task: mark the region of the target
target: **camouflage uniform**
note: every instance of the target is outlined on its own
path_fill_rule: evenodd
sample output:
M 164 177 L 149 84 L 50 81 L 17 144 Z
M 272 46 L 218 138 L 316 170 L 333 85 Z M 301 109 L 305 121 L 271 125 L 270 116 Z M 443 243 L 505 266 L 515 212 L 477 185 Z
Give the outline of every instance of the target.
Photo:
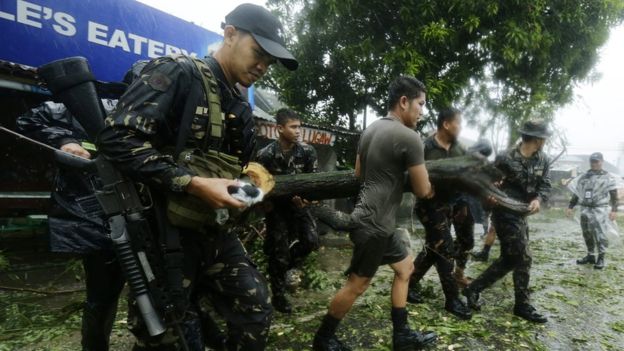
M 436 189 L 436 195 L 431 199 L 427 200 L 419 199 L 415 209 L 415 213 L 425 228 L 425 246 L 417 256 L 414 262 L 415 268 L 410 281 L 410 286 L 415 286 L 435 263 L 446 299 L 448 300 L 458 297 L 458 286 L 452 275 L 454 264 L 454 259 L 458 258 L 458 266 L 463 268 L 466 264 L 468 253 L 474 245 L 473 231 L 474 223 L 466 199 L 455 192 L 450 192 L 443 189 Z M 460 144 L 456 142 L 452 143 L 448 151 L 440 146 L 432 135 L 424 140 L 424 148 L 425 160 L 434 160 L 465 155 L 467 153 Z M 451 225 L 455 227 L 456 239 L 454 243 L 451 233 Z
M 467 287 L 473 292 L 478 293 L 491 285 L 506 275 L 509 271 L 513 271 L 513 277 L 516 306 L 529 304 L 529 289 L 528 289 L 532 259 L 528 245 L 528 236 L 529 230 L 526 216 L 509 212 L 500 208 L 495 208 L 492 212 L 492 221 L 500 241 L 501 249 L 501 256 L 495 261 L 475 280 Z M 497 157 L 494 165 L 503 172 L 504 177 L 501 188 L 508 196 L 528 203 L 535 199 L 539 199 L 542 204 L 547 201 L 551 188 L 549 173 L 549 162 L 547 156 L 540 150 L 529 158 L 522 157 L 518 146 Z
M 202 85 L 194 84 L 193 77 L 198 74 L 194 64 L 185 56 L 156 58 L 144 67 L 139 78 L 134 82 L 120 99 L 116 110 L 105 120 L 106 128 L 100 133 L 99 142 L 100 150 L 125 174 L 150 186 L 157 207 L 163 205 L 162 192 L 183 193 L 193 174 L 190 170 L 177 164 L 171 154 L 181 128 L 189 127 L 180 124 L 190 105 L 193 115 L 189 134 L 184 147 L 205 150 L 209 147 L 213 147 L 206 137 L 210 134 L 210 123 L 205 117 L 210 105 L 207 101 Z M 182 251 L 184 256 L 183 265 L 184 300 L 187 305 L 185 319 L 189 321 L 197 320 L 196 309 L 191 303 L 199 295 L 207 294 L 211 296 L 215 306 L 228 322 L 228 349 L 263 350 L 265 345 L 272 313 L 268 291 L 265 281 L 248 257 L 238 238 L 222 228 L 215 227 L 207 228 L 207 233 L 200 233 L 187 229 L 175 227 L 171 229 L 179 231 Z M 219 146 L 218 151 L 239 156 L 245 163 L 253 148 L 254 134 L 248 125 L 241 125 L 240 117 L 226 119 L 224 137 Z M 228 86 L 218 63 L 211 57 L 204 59 L 217 79 L 222 112 L 228 117 L 232 108 L 249 107 L 237 89 Z M 147 337 L 139 317 L 131 321 L 138 340 L 138 348 L 175 349 L 179 347 L 175 339 L 164 337 L 157 340 Z M 191 101 L 189 96 L 198 96 L 197 101 Z M 202 87 L 201 91 L 190 91 Z
M 288 199 L 272 200 L 273 209 L 266 215 L 267 235 L 264 245 L 264 251 L 268 258 L 268 267 L 273 295 L 284 295 L 286 288 L 286 272 L 318 248 L 319 242 L 316 223 L 308 207 L 298 208 Z M 311 146 L 303 143 L 297 143 L 286 155 L 280 148 L 279 139 L 257 152 L 257 161 L 265 166 L 269 172 L 275 175 L 290 175 L 302 173 L 316 173 L 318 167 L 316 150 Z

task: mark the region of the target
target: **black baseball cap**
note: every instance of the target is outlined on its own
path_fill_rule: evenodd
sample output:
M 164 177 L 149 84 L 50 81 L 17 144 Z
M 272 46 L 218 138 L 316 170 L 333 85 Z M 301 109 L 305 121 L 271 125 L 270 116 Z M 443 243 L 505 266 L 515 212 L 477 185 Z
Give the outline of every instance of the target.
M 227 25 L 231 25 L 239 29 L 249 32 L 263 50 L 280 61 L 289 70 L 296 70 L 298 66 L 298 62 L 290 52 L 285 47 L 285 42 L 283 38 L 283 27 L 277 18 L 266 9 L 257 5 L 246 3 L 238 6 L 225 17 L 225 22 L 220 26 L 223 28 Z
M 599 152 L 595 152 L 590 155 L 590 162 L 593 161 L 603 161 L 603 154 Z

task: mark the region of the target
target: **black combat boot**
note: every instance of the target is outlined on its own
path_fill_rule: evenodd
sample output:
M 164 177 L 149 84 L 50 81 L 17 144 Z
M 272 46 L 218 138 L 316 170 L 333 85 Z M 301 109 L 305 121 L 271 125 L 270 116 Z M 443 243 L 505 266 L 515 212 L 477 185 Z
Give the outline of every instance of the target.
M 529 321 L 536 323 L 546 323 L 548 318 L 538 313 L 534 307 L 528 304 L 514 305 L 514 315 L 515 315 Z
M 317 333 L 314 338 L 313 343 L 313 351 L 351 351 L 351 348 L 345 345 L 334 335 L 330 337 L 321 336 Z
M 433 332 L 429 331 L 420 332 L 412 330 L 408 328 L 405 328 L 397 330 L 395 329 L 393 333 L 393 351 L 410 351 L 420 349 L 426 346 L 435 342 L 438 336 Z
M 584 257 L 580 259 L 577 259 L 576 262 L 578 264 L 592 264 L 596 263 L 596 260 L 594 255 L 593 254 L 589 254 Z
M 472 314 L 470 308 L 462 301 L 458 298 L 454 298 L 449 300 L 445 304 L 445 308 L 446 310 L 460 319 L 465 320 L 471 320 Z
M 425 301 L 424 297 L 420 294 L 420 292 L 412 290 L 409 290 L 408 293 L 407 300 L 409 303 L 416 304 L 421 304 L 425 302 Z
M 488 252 L 484 250 L 480 251 L 471 253 L 472 256 L 474 261 L 479 261 L 484 262 L 488 261 L 489 257 L 489 252 Z
M 272 299 L 272 304 L 275 309 L 276 310 L 283 313 L 290 314 L 292 311 L 292 306 L 290 302 L 286 297 L 284 294 L 277 294 L 279 295 L 274 295 Z
M 407 297 L 407 301 L 410 303 L 415 304 L 420 304 L 425 302 L 425 300 L 418 289 L 409 288 Z
M 421 293 L 421 287 L 420 283 L 415 281 L 416 280 L 410 280 L 408 290 L 407 300 L 409 303 L 416 304 L 420 304 L 425 302 L 425 300 L 422 294 Z
M 594 269 L 603 269 L 605 266 L 604 253 L 602 253 L 598 255 L 598 258 L 594 266 Z
M 477 311 L 481 311 L 481 304 L 479 301 L 480 296 L 479 293 L 475 292 L 470 289 L 470 287 L 466 287 L 468 288 L 463 289 L 462 293 L 466 298 L 466 302 L 468 307 Z

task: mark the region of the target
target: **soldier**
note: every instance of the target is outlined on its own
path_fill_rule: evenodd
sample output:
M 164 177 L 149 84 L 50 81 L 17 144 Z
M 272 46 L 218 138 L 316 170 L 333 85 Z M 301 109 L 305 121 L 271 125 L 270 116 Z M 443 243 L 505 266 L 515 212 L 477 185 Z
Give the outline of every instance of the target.
M 211 56 L 200 60 L 181 55 L 154 59 L 142 70 L 141 77 L 134 82 L 120 99 L 117 109 L 107 118 L 106 125 L 99 137 L 100 149 L 124 174 L 149 186 L 156 209 L 167 214 L 154 217 L 154 222 L 163 222 L 167 235 L 167 245 L 179 246 L 183 254 L 183 276 L 168 278 L 183 285 L 183 303 L 187 305 L 184 319 L 195 319 L 192 303 L 195 295 L 210 294 L 216 309 L 226 320 L 228 328 L 227 348 L 231 350 L 261 350 L 265 347 L 272 311 L 266 283 L 247 255 L 240 241 L 225 226 L 236 211 L 227 212 L 224 208 L 242 209 L 245 205 L 231 196 L 227 188 L 239 186 L 236 177 L 253 152 L 255 139 L 254 122 L 250 107 L 235 84 L 249 87 L 266 73 L 270 65 L 278 61 L 291 70 L 297 69 L 298 63 L 285 47 L 281 24 L 267 9 L 251 4 L 242 4 L 225 17 L 223 45 Z M 138 340 L 135 349 L 180 349 L 182 345 L 176 334 L 170 331 L 159 337 L 149 337 L 141 320 L 135 319 L 131 323 Z
M 469 306 L 476 310 L 480 310 L 479 293 L 503 277 L 512 270 L 515 294 L 514 314 L 529 321 L 539 323 L 545 323 L 548 319 L 537 312 L 530 303 L 528 286 L 532 259 L 528 245 L 528 227 L 526 216 L 512 213 L 500 208 L 495 208 L 492 212 L 491 218 L 500 241 L 501 249 L 501 256 L 495 261 L 463 291 Z M 542 150 L 545 140 L 550 134 L 544 121 L 540 120 L 531 120 L 526 122 L 520 130 L 522 140 L 517 146 L 498 156 L 494 164 L 503 174 L 503 179 L 500 187 L 508 196 L 528 203 L 529 215 L 537 213 L 540 209 L 542 202 L 547 201 L 551 188 L 548 158 Z
M 272 303 L 275 309 L 284 313 L 292 312 L 292 307 L 286 296 L 286 273 L 288 269 L 292 268 L 319 247 L 319 240 L 315 221 L 310 213 L 307 200 L 295 196 L 291 199 L 277 199 L 272 201 L 272 209 L 266 216 L 267 234 L 264 244 L 264 251 L 268 258 L 268 268 L 273 296 Z M 275 175 L 290 175 L 302 173 L 315 173 L 318 167 L 316 151 L 312 146 L 299 142 L 301 134 L 301 122 L 299 116 L 293 111 L 289 109 L 279 109 L 276 114 L 277 131 L 279 135 L 278 139 L 259 151 L 257 155 L 257 161 L 266 167 L 269 172 Z
M 424 162 L 422 144 L 419 136 L 413 129 L 421 116 L 426 97 L 425 88 L 421 82 L 411 76 L 402 76 L 393 81 L 389 88 L 388 115 L 375 122 L 363 132 L 359 144 L 354 173 L 362 182 L 359 199 L 352 216 L 354 227 L 350 234 L 354 247 L 350 266 L 347 271 L 348 279 L 346 283 L 334 297 L 314 339 L 313 350 L 351 350 L 337 339 L 335 332 L 339 323 L 350 309 L 355 301 L 368 287 L 379 266 L 388 263 L 395 273 L 392 291 L 393 350 L 412 350 L 434 342 L 437 337 L 433 332 L 418 332 L 410 329 L 407 322 L 406 302 L 409 278 L 413 270 L 413 259 L 395 229 L 396 212 L 403 194 L 405 172 L 408 172 L 412 190 L 417 197 L 421 198 L 434 196 Z
M 470 310 L 459 298 L 458 283 L 465 283 L 464 271 L 467 261 L 467 253 L 471 250 L 474 243 L 473 232 L 474 223 L 465 196 L 461 196 L 457 192 L 438 189 L 434 197 L 430 199 L 419 199 L 415 207 L 415 212 L 425 229 L 425 245 L 414 261 L 414 271 L 411 276 L 408 300 L 413 303 L 421 301 L 418 290 L 418 283 L 431 267 L 435 264 L 446 299 L 445 309 L 461 319 L 470 319 L 472 315 Z M 457 139 L 461 130 L 461 112 L 453 107 L 441 111 L 438 116 L 437 123 L 437 132 L 429 137 L 424 142 L 424 154 L 425 160 L 434 160 L 465 155 L 466 152 Z M 454 244 L 450 229 L 451 225 L 455 226 L 456 240 Z M 453 275 L 455 257 L 457 260 L 457 266 Z
M 86 295 L 82 318 L 81 340 L 82 350 L 109 350 L 109 338 L 116 315 L 118 299 L 125 282 L 113 249 L 99 204 L 95 198 L 91 182 L 96 176 L 93 172 L 69 170 L 65 168 L 58 168 L 54 181 L 51 197 L 51 207 L 48 217 L 48 228 L 50 251 L 58 253 L 68 253 L 81 255 L 85 275 Z M 69 153 L 89 159 L 96 150 L 87 141 L 86 132 L 63 104 L 47 101 L 18 118 L 16 122 L 18 130 L 27 136 Z M 107 99 L 102 101 L 105 108 L 110 112 L 117 101 Z
M 608 229 L 608 221 L 614 221 L 616 217 L 618 202 L 616 179 L 602 168 L 603 160 L 603 153 L 597 152 L 590 155 L 590 170 L 573 181 L 575 185 L 575 191 L 570 201 L 566 212 L 567 216 L 572 216 L 572 210 L 580 201 L 581 209 L 581 227 L 588 254 L 577 261 L 577 264 L 594 264 L 594 269 L 603 269 L 605 265 L 605 255 L 608 244 L 606 233 Z M 598 258 L 596 261 L 595 250 L 597 245 Z

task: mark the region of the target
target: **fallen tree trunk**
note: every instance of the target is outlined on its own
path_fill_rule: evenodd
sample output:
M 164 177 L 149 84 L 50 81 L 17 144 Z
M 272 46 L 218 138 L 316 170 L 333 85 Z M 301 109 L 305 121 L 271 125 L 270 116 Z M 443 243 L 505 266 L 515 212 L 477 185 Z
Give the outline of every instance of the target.
M 471 155 L 460 157 L 443 159 L 425 162 L 428 172 L 435 189 L 452 189 L 476 196 L 484 200 L 490 198 L 497 202 L 497 206 L 502 207 L 514 212 L 524 214 L 528 213 L 527 204 L 509 197 L 499 189 L 492 184 L 501 179 L 501 173 L 486 159 Z M 306 199 L 313 200 L 332 199 L 356 196 L 359 190 L 359 182 L 352 171 L 335 171 L 321 173 L 275 176 L 275 187 L 267 196 L 267 198 L 300 196 Z M 411 191 L 409 181 L 406 176 L 405 191 Z

